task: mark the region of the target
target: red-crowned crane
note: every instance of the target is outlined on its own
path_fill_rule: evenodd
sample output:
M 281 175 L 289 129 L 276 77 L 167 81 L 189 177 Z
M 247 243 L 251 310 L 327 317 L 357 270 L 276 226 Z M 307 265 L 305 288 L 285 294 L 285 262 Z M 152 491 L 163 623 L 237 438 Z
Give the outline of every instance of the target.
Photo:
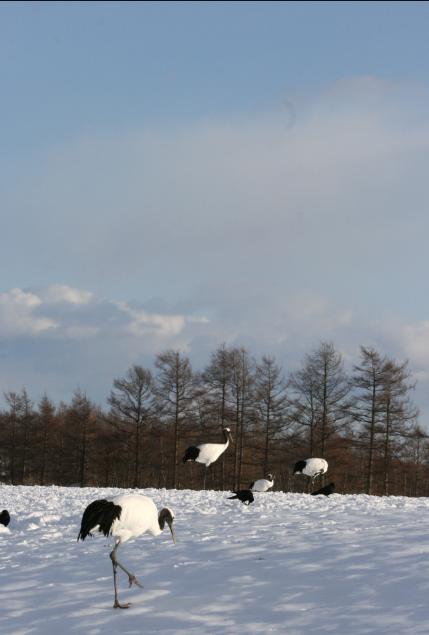
M 317 477 L 326 473 L 328 469 L 328 463 L 325 459 L 319 458 L 310 458 L 305 460 L 301 460 L 296 463 L 293 471 L 294 475 L 301 474 L 307 476 L 310 482 L 313 487 L 314 481 Z
M 254 492 L 264 492 L 268 491 L 268 489 L 272 488 L 274 484 L 274 478 L 272 474 L 268 474 L 266 479 L 259 479 L 255 481 L 250 484 L 250 489 Z
M 130 573 L 117 559 L 117 550 L 122 543 L 148 532 L 154 536 L 161 534 L 166 522 L 170 529 L 175 544 L 174 513 L 168 508 L 164 508 L 158 513 L 157 508 L 151 498 L 136 494 L 122 494 L 110 500 L 104 499 L 94 501 L 88 505 L 83 514 L 78 539 L 84 540 L 93 531 L 97 530 L 105 536 L 113 536 L 115 540 L 115 545 L 110 555 L 113 568 L 114 592 L 114 603 L 113 608 L 127 609 L 131 603 L 121 604 L 118 599 L 117 584 L 117 567 L 121 568 L 128 576 L 130 587 L 134 584 L 142 588 L 142 586 L 134 574 Z
M 207 469 L 214 462 L 225 452 L 228 447 L 230 442 L 232 443 L 233 441 L 231 434 L 230 428 L 226 427 L 222 429 L 224 437 L 224 443 L 205 443 L 188 447 L 183 458 L 183 463 L 190 461 L 192 461 L 203 464 L 205 466 L 203 487 L 205 488 Z

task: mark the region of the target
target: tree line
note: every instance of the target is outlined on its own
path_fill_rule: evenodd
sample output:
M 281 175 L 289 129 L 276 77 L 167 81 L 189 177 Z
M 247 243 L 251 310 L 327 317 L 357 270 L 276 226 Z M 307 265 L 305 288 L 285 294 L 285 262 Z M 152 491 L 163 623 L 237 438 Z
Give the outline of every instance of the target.
M 187 355 L 175 350 L 166 350 L 155 357 L 154 371 L 135 364 L 121 377 L 115 378 L 104 408 L 95 404 L 84 391 L 76 388 L 70 403 L 55 404 L 46 394 L 35 404 L 25 390 L 4 392 L 6 406 L 0 412 L 0 481 L 13 484 L 50 484 L 87 486 L 201 488 L 204 466 L 181 461 L 185 448 L 199 442 L 222 442 L 221 427 L 229 426 L 235 441 L 216 463 L 209 468 L 206 486 L 216 489 L 239 489 L 270 472 L 275 475 L 275 490 L 303 491 L 305 486 L 300 478 L 291 474 L 296 460 L 313 456 L 327 458 L 329 465 L 328 476 L 339 492 L 420 496 L 429 494 L 429 439 L 418 422 L 418 410 L 412 399 L 414 385 L 407 361 L 399 362 L 370 347 L 361 347 L 359 359 L 350 372 L 346 372 L 343 358 L 331 342 L 322 342 L 306 356 L 298 369 L 286 374 L 274 357 L 253 358 L 247 349 L 222 345 L 213 352 L 207 365 L 202 371 L 195 372 Z

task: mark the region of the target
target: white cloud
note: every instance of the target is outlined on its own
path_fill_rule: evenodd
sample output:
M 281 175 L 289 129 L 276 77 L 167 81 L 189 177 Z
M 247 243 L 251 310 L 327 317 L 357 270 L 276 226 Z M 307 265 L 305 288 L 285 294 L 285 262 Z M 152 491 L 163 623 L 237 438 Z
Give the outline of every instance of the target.
M 73 303 L 64 303 L 59 312 L 57 303 L 42 300 L 50 295 L 43 289 L 38 292 L 13 289 L 0 295 L 0 337 L 5 341 L 14 342 L 9 355 L 0 358 L 0 373 L 6 387 L 18 388 L 8 382 L 20 377 L 19 385 L 34 386 L 41 391 L 65 383 L 71 392 L 79 381 L 89 391 L 108 391 L 111 381 L 133 363 L 152 364 L 156 354 L 167 348 L 173 348 L 186 352 L 200 369 L 205 365 L 214 349 L 224 341 L 230 346 L 245 346 L 257 357 L 265 353 L 274 354 L 287 370 L 293 370 L 299 365 L 304 355 L 324 340 L 331 340 L 342 353 L 350 369 L 359 358 L 359 344 L 375 346 L 381 352 L 402 360 L 408 357 L 419 383 L 416 398 L 419 407 L 429 407 L 426 396 L 429 385 L 429 321 L 411 322 L 372 320 L 343 306 L 336 306 L 327 296 L 302 294 L 286 299 L 278 298 L 273 309 L 267 310 L 263 301 L 249 313 L 247 301 L 242 308 L 242 314 L 233 318 L 215 312 L 209 320 L 195 305 L 190 316 L 177 312 L 154 311 L 128 302 L 107 301 L 92 294 L 90 302 L 81 305 L 77 313 Z M 28 336 L 35 342 L 28 348 Z M 77 290 L 84 298 L 86 290 Z
M 51 303 L 67 303 L 76 305 L 80 305 L 89 303 L 93 297 L 93 293 L 85 290 L 75 288 L 65 285 L 55 284 L 57 285 L 52 285 L 43 291 L 42 297 L 44 302 Z
M 19 307 L 23 309 L 31 309 L 41 304 L 41 299 L 35 294 L 30 292 L 26 292 L 18 288 L 14 288 L 8 292 L 0 294 L 0 300 L 4 306 L 10 306 Z
M 132 308 L 125 302 L 119 302 L 117 305 L 119 309 L 131 317 L 131 321 L 126 326 L 126 330 L 133 335 L 138 337 L 149 334 L 153 334 L 162 337 L 169 337 L 178 335 L 183 330 L 186 321 L 184 316 L 180 315 L 162 315 L 154 313 L 149 313 L 145 310 Z
M 14 288 L 9 291 L 4 293 L 0 293 L 0 337 L 7 337 L 19 335 L 30 335 L 39 334 L 54 329 L 58 326 L 54 319 L 47 317 L 43 317 L 36 314 L 35 310 L 39 308 L 42 303 L 41 299 L 33 293 Z
M 429 368 L 429 320 L 425 320 L 419 322 L 406 324 L 401 326 L 396 335 L 397 340 L 407 357 L 408 357 L 417 365 L 423 365 Z
M 47 288 L 39 290 L 37 294 L 32 291 L 25 291 L 16 288 L 4 293 L 0 294 L 0 334 L 4 337 L 26 334 L 36 336 L 55 329 L 52 334 L 56 341 L 62 339 L 87 339 L 99 336 L 108 337 L 121 337 L 125 334 L 143 341 L 149 337 L 156 337 L 158 346 L 169 346 L 184 330 L 186 325 L 204 325 L 210 323 L 205 316 L 188 316 L 175 313 L 164 313 L 149 311 L 138 305 L 132 306 L 124 301 L 117 302 L 97 298 L 92 292 L 63 285 L 52 285 Z M 78 313 L 74 310 L 76 306 L 80 306 Z M 181 346 L 186 346 L 181 339 Z

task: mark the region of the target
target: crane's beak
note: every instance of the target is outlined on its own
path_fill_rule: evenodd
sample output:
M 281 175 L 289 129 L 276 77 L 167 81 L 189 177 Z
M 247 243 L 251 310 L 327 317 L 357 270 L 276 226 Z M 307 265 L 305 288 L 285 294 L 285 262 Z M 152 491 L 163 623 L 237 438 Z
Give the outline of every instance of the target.
M 172 519 L 167 521 L 172 537 L 173 543 L 176 544 L 176 538 L 175 529 L 173 525 L 174 520 Z
M 231 443 L 233 443 L 233 438 L 231 433 L 229 432 L 228 431 L 228 435 Z

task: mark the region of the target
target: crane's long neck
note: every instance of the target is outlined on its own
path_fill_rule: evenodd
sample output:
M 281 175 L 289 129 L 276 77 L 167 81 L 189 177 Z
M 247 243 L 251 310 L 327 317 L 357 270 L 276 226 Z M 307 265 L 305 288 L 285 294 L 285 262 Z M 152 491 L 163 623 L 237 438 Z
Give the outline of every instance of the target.
M 225 443 L 224 442 L 225 450 L 228 448 L 230 440 L 228 432 L 225 430 L 223 430 L 224 439 Z
M 174 515 L 169 508 L 163 508 L 159 513 L 158 518 L 159 534 L 163 531 L 165 524 L 167 523 L 170 529 L 172 537 L 174 543 L 176 542 L 175 537 L 175 531 L 173 525 L 174 519 Z

